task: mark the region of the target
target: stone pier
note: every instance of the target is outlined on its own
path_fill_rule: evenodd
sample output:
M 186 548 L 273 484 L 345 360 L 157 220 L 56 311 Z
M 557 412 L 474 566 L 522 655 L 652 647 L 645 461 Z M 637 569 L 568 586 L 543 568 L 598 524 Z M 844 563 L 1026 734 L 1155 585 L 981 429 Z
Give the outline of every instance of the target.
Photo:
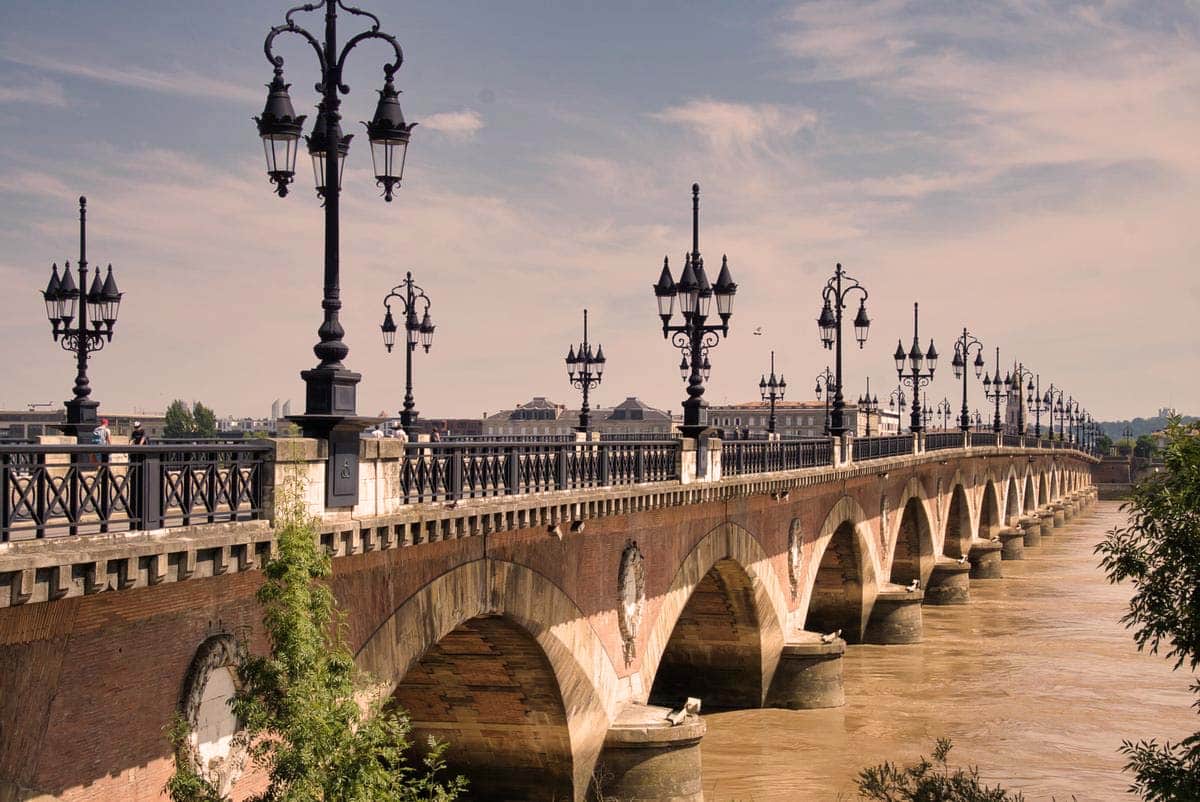
M 1036 514 L 1031 516 L 1023 517 L 1020 521 L 1020 525 L 1024 535 L 1024 547 L 1039 547 L 1041 543 L 1041 520 Z
M 972 566 L 969 560 L 963 562 L 943 558 L 936 562 L 930 576 L 925 592 L 925 603 L 938 605 L 965 604 L 969 602 L 969 577 Z
M 908 644 L 920 642 L 922 635 L 922 625 L 921 604 L 925 593 L 920 589 L 909 591 L 904 587 L 889 584 L 883 586 L 877 595 L 863 638 L 864 643 L 887 645 L 896 644 Z
M 1024 556 L 1024 533 L 1020 527 L 1010 526 L 1001 529 L 998 535 L 1000 539 L 1002 560 L 1022 560 Z
M 969 554 L 969 559 L 971 566 L 970 579 L 1002 579 L 1001 557 L 1002 543 L 983 540 L 972 541 Z
M 822 642 L 820 633 L 801 632 L 797 641 L 784 644 L 765 706 L 797 710 L 839 707 L 845 704 L 843 681 L 843 658 L 847 642 L 838 637 L 827 643 Z
M 607 732 L 594 775 L 591 796 L 604 799 L 618 799 L 624 802 L 702 802 L 704 797 L 701 776 L 700 742 L 706 731 L 706 724 L 700 716 L 688 716 L 679 726 L 673 726 L 666 718 L 669 708 L 630 703 L 616 718 Z

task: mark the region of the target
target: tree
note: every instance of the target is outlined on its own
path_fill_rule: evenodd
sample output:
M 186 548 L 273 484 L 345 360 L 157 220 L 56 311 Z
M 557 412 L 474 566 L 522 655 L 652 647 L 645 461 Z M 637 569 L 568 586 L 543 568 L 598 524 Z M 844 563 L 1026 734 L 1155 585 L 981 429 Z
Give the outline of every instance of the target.
M 1097 450 L 1100 454 L 1105 455 L 1111 453 L 1115 442 L 1106 434 L 1101 433 L 1097 438 L 1096 443 Z
M 864 769 L 856 780 L 860 797 L 878 802 L 1023 802 L 1024 798 L 1019 792 L 1011 794 L 1000 787 L 990 788 L 980 782 L 977 767 L 950 769 L 946 759 L 952 747 L 950 739 L 938 739 L 932 759 L 923 757 L 915 764 L 902 769 L 890 762 Z
M 192 413 L 184 401 L 176 399 L 168 406 L 165 415 L 164 436 L 169 437 L 187 437 L 192 435 L 196 427 L 196 423 Z
M 1135 456 L 1146 459 L 1152 458 L 1158 449 L 1158 444 L 1155 438 L 1151 435 L 1139 435 L 1134 446 L 1133 452 Z
M 1119 455 L 1124 456 L 1128 456 L 1133 453 L 1135 442 L 1130 438 L 1120 438 L 1116 443 L 1116 448 Z
M 215 437 L 217 432 L 216 425 L 216 416 L 212 409 L 198 401 L 194 403 L 192 413 L 195 423 L 195 435 L 201 437 Z
M 406 716 L 367 691 L 368 680 L 358 671 L 343 638 L 344 623 L 327 582 L 331 572 L 329 556 L 317 545 L 316 525 L 304 509 L 302 489 L 293 476 L 277 492 L 276 529 L 277 554 L 264 567 L 265 580 L 257 594 L 270 647 L 268 655 L 243 655 L 237 668 L 239 687 L 230 706 L 244 726 L 243 735 L 251 756 L 268 776 L 268 790 L 249 799 L 255 802 L 451 802 L 467 786 L 462 777 L 442 782 L 437 778 L 444 767 L 444 746 L 430 739 L 428 752 L 418 768 L 409 763 L 409 724 Z M 174 802 L 225 802 L 177 749 L 176 772 L 166 787 Z M 187 729 L 177 725 L 171 734 L 177 748 Z
M 1132 581 L 1134 592 L 1122 621 L 1131 630 L 1138 649 L 1157 654 L 1162 647 L 1176 670 L 1186 664 L 1193 673 L 1200 664 L 1200 526 L 1200 424 L 1183 424 L 1178 417 L 1168 423 L 1163 469 L 1135 485 L 1130 500 L 1121 508 L 1130 512 L 1128 525 L 1112 529 L 1095 550 L 1102 556 L 1101 565 L 1111 582 Z M 1178 743 L 1150 741 L 1124 742 L 1121 750 L 1129 759 L 1125 769 L 1135 775 L 1131 790 L 1151 802 L 1178 802 L 1200 799 L 1200 730 Z M 1200 679 L 1190 686 L 1200 705 Z

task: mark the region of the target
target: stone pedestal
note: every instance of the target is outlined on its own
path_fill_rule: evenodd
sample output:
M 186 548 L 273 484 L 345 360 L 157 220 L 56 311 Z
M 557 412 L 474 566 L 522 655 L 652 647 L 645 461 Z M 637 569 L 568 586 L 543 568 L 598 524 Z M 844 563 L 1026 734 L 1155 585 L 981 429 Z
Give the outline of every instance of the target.
M 1023 560 L 1024 542 L 1024 534 L 1022 529 L 1018 527 L 1005 527 L 999 531 L 998 535 L 1000 539 L 1001 551 L 1002 560 Z
M 703 802 L 700 743 L 707 727 L 700 716 L 689 716 L 681 725 L 673 726 L 665 718 L 670 709 L 656 706 L 630 704 L 620 713 L 607 732 L 595 773 L 594 785 L 587 798 L 619 799 L 625 802 Z
M 972 542 L 969 553 L 969 559 L 971 566 L 970 579 L 1002 579 L 1001 558 L 1002 545 L 998 542 L 978 540 Z
M 1041 519 L 1036 515 L 1032 515 L 1021 519 L 1020 524 L 1022 530 L 1024 534 L 1024 545 L 1026 548 L 1039 546 L 1041 542 Z
M 1061 527 L 1065 525 L 1066 521 L 1063 504 L 1059 503 L 1055 503 L 1052 507 L 1053 515 L 1053 524 L 1055 528 Z
M 844 640 L 837 638 L 829 643 L 821 642 L 820 633 L 800 632 L 796 641 L 784 644 L 766 701 L 765 707 L 792 709 L 814 709 L 838 707 L 845 704 L 842 663 L 846 645 Z
M 923 590 L 907 591 L 904 587 L 890 584 L 884 586 L 877 595 L 864 633 L 863 642 L 883 645 L 919 643 L 922 636 L 922 626 L 921 603 L 924 597 Z
M 925 590 L 925 603 L 938 605 L 965 604 L 969 602 L 969 575 L 972 567 L 969 561 L 961 562 L 943 559 L 935 563 Z
M 1041 536 L 1047 536 L 1052 534 L 1055 524 L 1053 510 L 1048 508 L 1042 510 L 1037 514 L 1040 522 Z
M 1075 512 L 1076 512 L 1074 503 L 1069 498 L 1063 501 L 1062 507 L 1064 524 L 1071 521 L 1075 516 Z

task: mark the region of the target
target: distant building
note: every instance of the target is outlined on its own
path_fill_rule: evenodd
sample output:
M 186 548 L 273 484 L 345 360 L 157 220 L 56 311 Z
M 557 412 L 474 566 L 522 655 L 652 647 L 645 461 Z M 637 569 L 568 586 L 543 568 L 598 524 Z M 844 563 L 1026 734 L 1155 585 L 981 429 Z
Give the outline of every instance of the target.
M 0 411 L 0 437 L 11 439 L 35 439 L 41 436 L 61 436 L 62 432 L 53 427 L 64 422 L 66 417 L 65 409 L 25 411 Z M 110 430 L 114 438 L 129 437 L 133 421 L 140 421 L 152 440 L 161 437 L 166 422 L 162 414 L 142 413 L 109 412 L 101 407 L 98 417 L 108 419 Z
M 764 437 L 767 432 L 771 405 L 763 400 L 737 404 L 712 405 L 709 409 L 709 425 L 724 431 L 727 438 L 732 438 L 735 432 L 747 430 L 751 437 Z M 826 405 L 824 401 L 776 401 L 776 434 L 788 437 L 823 437 L 826 433 Z M 885 411 L 870 413 L 871 435 L 898 434 L 899 424 L 897 413 Z M 860 415 L 856 403 L 846 403 L 843 414 L 846 428 L 857 436 L 865 436 L 867 427 L 867 415 Z
M 571 409 L 542 397 L 535 398 L 510 410 L 504 410 L 484 418 L 482 422 L 482 434 L 486 436 L 571 435 L 579 424 L 579 408 Z M 669 413 L 649 406 L 635 397 L 628 397 L 619 405 L 609 408 L 600 407 L 590 411 L 591 429 L 604 434 L 661 434 L 665 437 L 672 432 L 673 424 Z

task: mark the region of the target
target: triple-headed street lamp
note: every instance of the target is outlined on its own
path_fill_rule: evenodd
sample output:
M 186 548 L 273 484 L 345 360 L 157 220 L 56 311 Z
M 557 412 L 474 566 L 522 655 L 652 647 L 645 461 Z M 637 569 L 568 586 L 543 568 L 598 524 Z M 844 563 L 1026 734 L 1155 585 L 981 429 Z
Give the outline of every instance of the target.
M 759 387 L 762 400 L 769 402 L 768 434 L 776 433 L 776 402 L 783 400 L 786 389 L 786 382 L 782 373 L 777 378 L 775 372 L 775 355 L 772 349 L 771 354 L 771 364 L 769 380 L 765 375 L 760 380 Z
M 1035 388 L 1034 380 L 1035 374 L 1024 367 L 1023 363 L 1017 363 L 1013 377 L 1013 387 L 1018 408 L 1017 413 L 1017 433 L 1023 436 L 1026 431 L 1025 406 L 1032 399 Z M 1022 389 L 1022 382 L 1026 382 L 1026 386 Z M 1021 398 L 1024 392 L 1025 398 Z
M 64 350 L 75 353 L 77 370 L 72 400 L 65 402 L 67 422 L 59 427 L 64 433 L 80 439 L 96 427 L 98 402 L 90 399 L 91 390 L 87 370 L 88 355 L 102 349 L 112 338 L 123 293 L 118 290 L 110 264 L 103 282 L 97 267 L 89 289 L 86 250 L 86 198 L 81 196 L 79 200 L 80 237 L 79 242 L 78 285 L 72 275 L 69 262 L 65 262 L 61 280 L 56 263 L 52 267 L 52 273 L 46 289 L 43 293 L 47 317 L 52 326 L 52 337 Z
M 907 356 L 899 339 L 894 357 L 897 370 L 899 383 L 911 387 L 913 391 L 910 428 L 913 433 L 920 433 L 924 428 L 920 407 L 920 389 L 928 385 L 934 375 L 938 354 L 931 338 L 928 350 L 923 355 L 919 342 L 919 310 L 918 303 L 914 302 L 914 326 L 913 343 Z M 923 365 L 927 365 L 927 370 L 922 370 Z
M 831 423 L 831 398 L 836 394 L 837 380 L 827 365 L 824 370 L 816 376 L 815 385 L 815 394 L 819 401 L 823 398 L 825 406 L 823 432 L 825 436 L 829 436 L 832 430 Z
M 1027 395 L 1027 402 L 1035 415 L 1035 438 L 1040 439 L 1041 435 L 1040 418 L 1042 412 L 1048 410 L 1048 402 L 1044 402 L 1040 388 L 1040 374 L 1035 374 L 1033 392 Z
M 871 437 L 871 415 L 879 413 L 879 402 L 877 396 L 872 396 L 870 390 L 870 377 L 866 378 L 866 394 L 858 399 L 858 408 L 865 416 L 865 437 Z
M 948 431 L 948 424 L 952 411 L 952 406 L 948 399 L 944 397 L 937 407 L 937 413 L 942 416 L 942 431 Z
M 393 316 L 391 304 L 394 298 L 398 303 L 400 313 L 404 316 L 406 389 L 401 414 L 401 425 L 410 438 L 415 437 L 412 373 L 412 355 L 419 343 L 427 354 L 431 347 L 435 328 L 430 315 L 431 302 L 424 290 L 413 281 L 412 272 L 407 272 L 403 282 L 390 290 L 383 300 L 385 315 L 381 328 L 386 349 L 390 353 L 394 346 L 398 327 Z
M 570 384 L 582 390 L 582 402 L 577 432 L 588 433 L 590 422 L 589 391 L 601 383 L 606 361 L 602 346 L 598 346 L 594 355 L 588 337 L 588 311 L 583 309 L 583 338 L 577 349 L 573 345 L 569 347 L 568 353 L 565 359 Z
M 903 427 L 900 418 L 904 413 L 907 407 L 907 401 L 904 393 L 902 387 L 898 386 L 891 394 L 889 400 L 889 409 L 897 412 L 897 422 L 898 432 L 903 432 Z
M 709 350 L 718 344 L 722 336 L 728 337 L 728 324 L 732 311 L 732 301 L 738 285 L 732 280 L 725 256 L 716 284 L 711 286 L 706 275 L 698 244 L 699 198 L 700 184 L 693 184 L 693 230 L 692 251 L 685 256 L 685 264 L 678 283 L 673 280 L 666 256 L 660 277 L 654 288 L 664 339 L 670 336 L 673 344 L 682 354 L 680 369 L 687 383 L 688 400 L 683 401 L 684 415 L 681 433 L 686 437 L 699 437 L 708 427 L 708 405 L 703 399 L 705 381 L 709 378 L 711 367 L 708 357 Z M 683 318 L 683 325 L 670 325 L 677 296 Z M 706 324 L 714 295 L 720 324 Z
M 1002 380 L 999 375 L 1000 366 L 999 355 L 999 348 L 995 347 L 995 371 L 994 378 L 986 373 L 983 382 L 986 399 L 994 402 L 995 409 L 992 430 L 998 434 L 1004 429 L 1000 416 L 1000 404 L 1001 400 L 1007 401 L 1008 391 L 1014 383 L 1010 374 Z
M 315 368 L 300 373 L 306 384 L 305 416 L 296 418 L 307 436 L 323 437 L 356 414 L 356 387 L 362 376 L 347 369 L 343 362 L 349 350 L 343 339 L 344 331 L 340 323 L 339 220 L 341 178 L 351 136 L 341 133 L 338 95 L 350 92 L 343 80 L 345 60 L 352 49 L 365 40 L 378 39 L 392 46 L 395 61 L 384 65 L 384 83 L 372 122 L 365 123 L 371 148 L 376 180 L 388 202 L 401 179 L 411 130 L 416 124 L 405 123 L 393 78 L 403 62 L 402 50 L 394 37 L 379 30 L 380 22 L 373 14 L 345 5 L 343 0 L 320 0 L 288 11 L 283 24 L 273 27 L 264 41 L 264 50 L 275 71 L 262 115 L 255 120 L 263 142 L 269 178 L 280 197 L 286 196 L 295 173 L 295 163 L 305 115 L 296 115 L 283 74 L 284 58 L 273 53 L 273 42 L 281 33 L 296 34 L 308 42 L 316 53 L 320 77 L 316 87 L 321 96 L 313 131 L 306 139 L 308 152 L 312 159 L 317 193 L 324 201 L 325 223 L 323 322 L 318 330 L 319 340 L 313 349 L 320 362 Z M 339 9 L 372 20 L 370 28 L 353 36 L 339 49 L 337 26 Z M 323 41 L 298 25 L 292 17 L 299 11 L 311 11 L 325 8 Z M 344 431 L 340 439 L 346 448 L 357 448 L 357 438 Z M 343 476 L 345 489 L 356 480 L 356 476 Z M 338 475 L 349 472 L 338 467 Z
M 1057 388 L 1052 383 L 1046 392 L 1043 399 L 1044 407 L 1049 415 L 1049 433 L 1051 441 L 1055 439 L 1054 428 L 1054 421 L 1057 416 L 1059 420 L 1059 425 L 1058 440 L 1063 440 L 1062 419 L 1062 415 L 1064 407 L 1063 403 L 1064 395 L 1062 390 Z
M 971 427 L 971 420 L 968 409 L 966 365 L 972 351 L 975 352 L 974 366 L 975 378 L 980 379 L 985 364 L 982 357 L 982 343 L 964 327 L 961 335 L 956 339 L 952 364 L 955 379 L 960 379 L 962 383 L 962 401 L 959 428 L 966 433 Z
M 868 296 L 867 290 L 857 281 L 844 272 L 841 264 L 837 262 L 834 275 L 827 281 L 822 293 L 824 303 L 818 321 L 821 339 L 826 349 L 834 349 L 836 354 L 832 409 L 828 433 L 840 437 L 846 430 L 844 415 L 842 348 L 843 314 L 847 299 L 852 292 L 861 292 L 860 305 L 854 320 L 855 336 L 861 351 L 868 336 L 870 320 L 865 309 L 865 301 Z

